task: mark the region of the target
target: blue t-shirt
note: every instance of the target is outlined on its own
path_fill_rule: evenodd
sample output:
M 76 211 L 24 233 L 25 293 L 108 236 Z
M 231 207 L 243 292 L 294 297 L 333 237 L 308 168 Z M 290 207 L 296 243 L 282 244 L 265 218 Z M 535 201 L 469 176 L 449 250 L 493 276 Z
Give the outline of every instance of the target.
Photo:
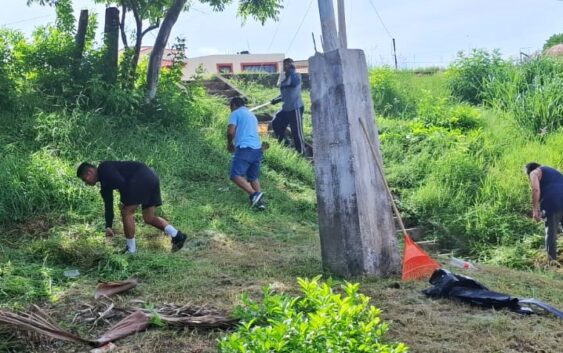
M 238 108 L 230 114 L 228 124 L 236 127 L 234 142 L 235 147 L 240 148 L 244 148 L 261 149 L 261 141 L 258 132 L 258 123 L 257 119 L 253 113 L 249 111 L 249 109 L 243 106 Z

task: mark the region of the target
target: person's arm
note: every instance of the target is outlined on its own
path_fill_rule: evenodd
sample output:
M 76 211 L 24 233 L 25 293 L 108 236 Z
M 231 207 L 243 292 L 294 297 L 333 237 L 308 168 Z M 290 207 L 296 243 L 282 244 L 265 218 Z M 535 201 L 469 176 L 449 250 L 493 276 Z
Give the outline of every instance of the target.
M 235 147 L 233 142 L 236 131 L 236 126 L 232 124 L 229 124 L 227 128 L 227 135 L 226 133 L 227 141 L 227 150 L 232 153 L 233 152 L 235 151 Z
M 529 176 L 530 180 L 530 184 L 532 189 L 532 204 L 533 218 L 536 220 L 541 220 L 542 216 L 540 208 L 541 191 L 540 186 L 540 181 L 542 176 L 542 172 L 539 167 L 531 172 Z
M 280 95 L 270 101 L 271 104 L 277 104 L 281 102 L 282 102 L 282 96 Z
M 300 83 L 301 85 L 301 78 L 299 74 L 294 71 L 289 73 L 285 80 L 281 83 L 280 87 L 283 88 L 292 88 L 297 87 Z
M 105 219 L 106 235 L 110 236 L 113 235 L 112 225 L 114 216 L 113 203 L 113 190 L 109 188 L 105 188 L 101 187 L 101 193 L 104 205 L 104 213 Z M 111 231 L 111 235 L 107 235 L 109 231 Z

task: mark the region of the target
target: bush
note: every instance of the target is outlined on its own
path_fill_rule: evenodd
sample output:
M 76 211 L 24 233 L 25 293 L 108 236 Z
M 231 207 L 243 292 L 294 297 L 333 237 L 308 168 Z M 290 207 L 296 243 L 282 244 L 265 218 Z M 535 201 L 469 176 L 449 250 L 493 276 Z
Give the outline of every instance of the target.
M 465 56 L 463 52 L 459 53 L 457 58 L 448 70 L 447 74 L 448 78 L 448 85 L 453 96 L 470 103 L 475 104 L 482 104 L 484 96 L 484 88 L 486 83 L 490 78 L 495 76 L 507 64 L 501 57 L 499 51 L 486 52 L 488 51 L 474 49 L 469 56 Z
M 429 91 L 422 91 L 422 97 L 418 99 L 417 110 L 417 116 L 416 120 L 423 122 L 425 126 L 434 126 L 443 127 L 452 130 L 456 129 L 469 130 L 476 128 L 480 125 L 479 116 L 479 112 L 474 108 L 466 104 L 450 105 L 446 98 L 432 96 Z
M 11 146 L 6 146 L 0 154 L 0 183 L 3 187 L 0 191 L 0 224 L 8 222 L 21 221 L 31 216 L 56 211 L 60 212 L 78 207 L 81 202 L 80 198 L 84 191 L 79 185 L 75 175 L 75 170 L 56 156 L 50 151 L 44 150 L 27 155 L 13 150 Z
M 370 299 L 366 296 L 358 293 L 359 285 L 347 283 L 343 286 L 344 296 L 335 293 L 328 283 L 319 283 L 320 276 L 311 280 L 297 279 L 304 296 L 292 297 L 282 294 L 273 294 L 271 287 L 264 289 L 262 303 L 251 301 L 247 296 L 243 296 L 243 306 L 237 309 L 236 314 L 241 321 L 237 331 L 219 341 L 219 352 L 224 353 L 247 352 L 259 353 L 330 352 L 408 352 L 407 348 L 404 344 L 385 343 L 383 337 L 388 329 L 388 325 L 382 322 L 379 316 L 381 311 L 368 303 Z
M 505 110 L 511 113 L 516 121 L 521 127 L 534 134 L 540 133 L 544 135 L 549 132 L 554 131 L 563 125 L 563 77 L 563 62 L 550 58 L 540 57 L 529 61 L 521 65 L 506 65 L 493 76 L 486 81 L 484 96 L 487 103 L 495 108 Z
M 400 85 L 395 72 L 388 68 L 371 69 L 369 80 L 372 88 L 372 93 L 376 115 L 386 116 L 403 117 L 408 117 L 412 116 L 415 110 L 415 102 Z

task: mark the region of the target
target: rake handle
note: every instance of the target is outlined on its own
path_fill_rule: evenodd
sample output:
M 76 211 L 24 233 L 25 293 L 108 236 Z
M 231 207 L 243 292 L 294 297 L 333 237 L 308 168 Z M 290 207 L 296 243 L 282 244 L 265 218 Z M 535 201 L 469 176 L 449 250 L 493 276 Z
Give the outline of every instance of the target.
M 404 235 L 404 236 L 408 236 L 403 222 L 389 187 L 385 177 L 380 163 L 377 157 L 375 148 L 370 138 L 364 123 L 360 117 L 359 121 L 367 141 L 370 147 L 371 153 L 376 166 L 382 178 L 384 183 L 385 189 L 392 204 L 393 209 L 396 216 L 399 222 L 400 227 Z

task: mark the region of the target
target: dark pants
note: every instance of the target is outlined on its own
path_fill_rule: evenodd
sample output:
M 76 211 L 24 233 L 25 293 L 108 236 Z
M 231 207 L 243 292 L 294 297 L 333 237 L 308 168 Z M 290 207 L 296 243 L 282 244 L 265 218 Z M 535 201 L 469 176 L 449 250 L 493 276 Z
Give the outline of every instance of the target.
M 546 217 L 545 222 L 545 244 L 547 253 L 550 260 L 557 260 L 557 239 L 558 227 L 560 223 L 563 225 L 563 211 L 561 211 L 552 213 Z
M 304 154 L 305 150 L 305 145 L 303 131 L 303 120 L 302 118 L 304 110 L 304 106 L 298 109 L 290 111 L 284 111 L 282 110 L 278 112 L 272 122 L 272 127 L 279 142 L 284 140 L 287 127 L 289 125 L 291 130 L 294 142 L 295 148 L 300 154 Z

